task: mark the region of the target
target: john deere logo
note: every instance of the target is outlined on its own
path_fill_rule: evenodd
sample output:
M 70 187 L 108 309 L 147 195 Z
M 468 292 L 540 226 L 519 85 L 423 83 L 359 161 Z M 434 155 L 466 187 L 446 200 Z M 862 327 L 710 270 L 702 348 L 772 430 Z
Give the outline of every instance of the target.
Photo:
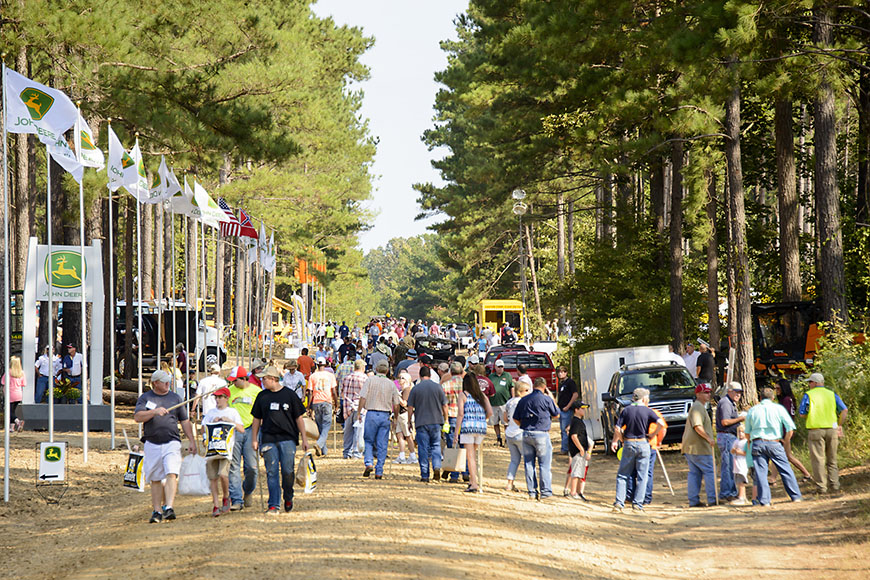
M 122 156 L 121 165 L 122 163 L 122 169 L 126 169 L 134 165 L 135 162 L 129 154 L 125 152 Z
M 146 175 L 143 160 L 142 162 L 141 158 L 137 168 L 139 176 L 146 180 Z
M 80 131 L 80 137 L 82 149 L 91 150 L 96 150 L 96 148 L 92 143 L 90 135 L 85 131 Z
M 45 279 L 55 287 L 60 288 L 76 288 L 81 286 L 86 273 L 86 266 L 78 252 L 63 250 L 52 253 L 50 261 L 47 257 L 45 264 Z
M 39 89 L 33 88 L 26 88 L 20 94 L 20 98 L 28 108 L 28 111 L 33 120 L 38 121 L 42 119 L 48 113 L 54 102 L 54 98 Z
M 44 448 L 44 457 L 46 461 L 51 462 L 57 462 L 61 460 L 61 448 L 57 446 L 49 446 Z

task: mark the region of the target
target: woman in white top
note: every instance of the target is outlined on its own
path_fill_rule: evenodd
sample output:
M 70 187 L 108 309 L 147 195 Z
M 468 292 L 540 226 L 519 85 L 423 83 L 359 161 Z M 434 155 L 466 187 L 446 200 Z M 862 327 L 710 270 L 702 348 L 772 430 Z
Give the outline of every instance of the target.
M 514 484 L 516 473 L 520 464 L 523 463 L 523 437 L 522 430 L 513 420 L 513 415 L 520 399 L 531 392 L 531 387 L 526 381 L 516 383 L 514 388 L 516 396 L 508 400 L 504 408 L 504 420 L 507 425 L 505 432 L 505 436 L 510 455 L 510 461 L 507 473 L 507 484 L 504 490 L 511 491 L 518 491 Z

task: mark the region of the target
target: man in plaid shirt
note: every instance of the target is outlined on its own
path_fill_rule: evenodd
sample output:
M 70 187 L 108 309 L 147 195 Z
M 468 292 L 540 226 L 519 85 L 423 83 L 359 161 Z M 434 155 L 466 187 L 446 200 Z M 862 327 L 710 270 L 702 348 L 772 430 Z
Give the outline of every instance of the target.
M 352 373 L 354 372 L 354 364 L 356 357 L 355 349 L 352 347 L 347 351 L 347 355 L 344 361 L 337 367 L 336 374 L 336 379 L 339 386 L 341 387 L 344 379 Z
M 357 440 L 356 432 L 359 427 L 354 427 L 359 418 L 359 404 L 361 388 L 368 378 L 364 371 L 366 364 L 363 359 L 352 362 L 353 372 L 344 377 L 340 382 L 342 404 L 344 419 L 343 454 L 344 459 L 353 458 L 358 459 L 363 456 L 355 446 Z M 340 368 L 345 366 L 345 362 Z
M 447 403 L 449 430 L 446 437 L 447 447 L 452 449 L 453 445 L 453 438 L 456 428 L 458 412 L 458 399 L 459 395 L 462 391 L 462 385 L 464 373 L 463 365 L 455 360 L 449 367 L 450 378 L 442 381 L 441 385 L 446 396 Z M 458 482 L 459 476 L 459 472 L 450 472 L 450 482 L 454 483 Z M 467 471 L 463 473 L 463 478 L 467 481 L 468 475 Z

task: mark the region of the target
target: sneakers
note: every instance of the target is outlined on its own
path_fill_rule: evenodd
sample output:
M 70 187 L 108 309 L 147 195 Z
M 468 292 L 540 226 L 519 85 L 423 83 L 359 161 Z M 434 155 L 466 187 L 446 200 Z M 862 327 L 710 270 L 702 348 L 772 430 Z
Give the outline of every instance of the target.
M 377 473 L 374 477 L 375 480 L 379 480 L 383 479 L 383 475 L 377 475 Z
M 619 514 L 623 513 L 624 509 L 622 506 L 614 505 L 612 508 L 611 513 L 619 513 Z
M 363 477 L 367 477 L 366 478 L 370 476 L 372 471 L 372 467 L 370 466 L 366 466 L 364 471 L 363 473 Z
M 734 506 L 744 506 L 749 505 L 749 503 L 746 499 L 742 498 L 738 498 L 733 500 L 732 500 L 729 505 Z
M 570 494 L 570 490 L 568 488 L 564 488 L 563 493 L 563 497 L 568 497 L 572 494 Z
M 407 464 L 407 461 L 405 457 L 401 457 L 401 456 L 391 462 L 394 464 Z
M 411 453 L 409 457 L 408 456 L 407 464 L 415 464 L 419 461 L 417 456 L 415 453 Z
M 215 517 L 219 517 L 221 514 L 221 508 L 217 507 L 213 507 L 212 516 Z
M 433 480 L 435 481 L 439 481 L 441 477 L 441 474 L 440 469 L 434 468 L 433 469 Z
M 279 515 L 280 511 L 277 507 L 269 507 L 266 513 L 266 514 L 271 516 L 275 516 Z
M 419 481 L 422 483 L 428 483 L 430 479 L 421 477 Z
M 163 513 L 162 515 L 164 520 L 174 520 L 176 519 L 176 515 L 173 508 L 171 507 L 164 507 Z
M 245 495 L 244 496 L 244 507 L 249 508 L 253 506 L 253 501 L 252 494 L 247 494 Z
M 224 497 L 223 500 L 221 510 L 222 513 L 226 513 L 226 512 L 230 511 L 229 497 Z
M 581 499 L 585 502 L 589 502 L 590 501 L 588 498 L 587 499 L 583 493 L 580 493 L 576 495 L 578 495 L 579 499 Z
M 161 512 L 157 511 L 153 511 L 153 512 L 149 520 L 149 523 L 161 523 L 163 519 Z
M 14 428 L 15 432 L 19 432 L 23 431 L 25 421 L 16 418 Z
M 244 504 L 240 503 L 233 503 L 230 508 L 230 511 L 240 511 L 244 508 Z
M 582 499 L 581 498 L 579 494 L 569 494 L 567 497 L 571 499 L 578 500 Z
M 632 504 L 632 511 L 635 512 L 642 513 L 645 511 L 642 505 L 636 504 Z
M 288 512 L 292 511 L 293 507 L 293 502 L 294 501 L 290 500 L 284 502 L 284 512 Z

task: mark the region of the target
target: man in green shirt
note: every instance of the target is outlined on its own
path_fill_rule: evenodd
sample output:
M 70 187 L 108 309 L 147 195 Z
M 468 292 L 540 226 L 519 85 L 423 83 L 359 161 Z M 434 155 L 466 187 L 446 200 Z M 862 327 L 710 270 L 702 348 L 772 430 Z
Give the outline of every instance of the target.
M 785 408 L 773 402 L 775 395 L 773 388 L 766 387 L 761 390 L 762 401 L 750 409 L 745 419 L 745 430 L 751 443 L 751 451 L 754 469 L 755 483 L 758 489 L 758 502 L 764 506 L 770 505 L 771 495 L 768 479 L 768 462 L 772 461 L 780 474 L 785 490 L 793 502 L 802 501 L 802 495 L 782 443 L 783 439 L 790 440 L 795 430 L 795 425 Z
M 493 413 L 489 420 L 490 424 L 493 425 L 497 438 L 497 442 L 500 447 L 504 447 L 505 445 L 501 435 L 501 425 L 507 425 L 504 421 L 504 412 L 507 401 L 511 398 L 511 394 L 513 387 L 513 381 L 511 375 L 504 370 L 504 362 L 500 359 L 495 362 L 494 372 L 488 376 L 495 389 L 495 394 L 489 400 Z
M 699 383 L 695 388 L 696 399 L 690 408 L 682 439 L 682 452 L 687 460 L 688 468 L 688 493 L 689 507 L 705 507 L 699 498 L 702 478 L 703 479 L 708 502 L 706 505 L 716 505 L 716 495 L 713 459 L 713 448 L 714 442 L 711 418 L 707 411 L 706 406 L 712 397 L 712 389 L 709 383 Z
M 252 446 L 253 440 L 252 426 L 253 418 L 251 411 L 253 404 L 261 389 L 247 380 L 247 371 L 244 367 L 238 366 L 233 368 L 227 379 L 231 384 L 229 388 L 230 392 L 229 405 L 238 411 L 245 429 L 236 434 L 229 475 L 229 488 L 232 511 L 237 511 L 252 505 L 251 495 L 256 487 L 258 467 L 257 455 Z M 244 468 L 244 483 L 241 476 L 242 464 Z

